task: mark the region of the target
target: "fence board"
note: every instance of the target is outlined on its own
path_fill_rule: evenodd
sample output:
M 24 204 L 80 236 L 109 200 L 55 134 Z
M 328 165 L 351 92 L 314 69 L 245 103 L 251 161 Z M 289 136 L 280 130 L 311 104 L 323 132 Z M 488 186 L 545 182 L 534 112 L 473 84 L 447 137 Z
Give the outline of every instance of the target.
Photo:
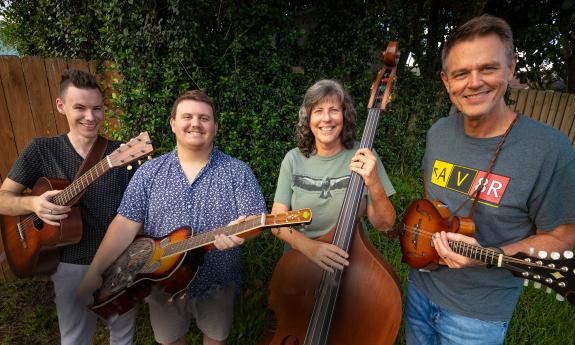
M 59 113 L 56 107 L 55 99 L 59 97 L 59 85 L 61 78 L 62 73 L 67 69 L 67 65 L 66 61 L 59 59 L 46 59 L 45 62 L 46 71 L 51 103 L 55 120 L 58 135 L 59 134 L 63 134 L 69 132 L 69 127 L 65 116 Z
M 526 113 L 533 114 L 533 109 L 536 96 L 538 91 L 537 90 L 529 89 L 527 93 L 525 104 L 523 111 L 523 113 Z
M 566 94 L 568 97 L 567 103 L 564 112 L 563 119 L 561 123 L 560 130 L 570 136 L 570 131 L 573 126 L 573 122 L 575 118 L 575 94 Z
M 561 93 L 560 99 L 557 111 L 557 115 L 554 122 L 552 126 L 558 129 L 561 127 L 561 123 L 563 118 L 569 95 L 569 94 L 565 93 Z
M 550 93 L 548 92 L 542 92 L 540 91 L 536 94 L 532 112 L 531 117 L 532 118 L 536 120 L 540 120 L 542 115 L 541 113 L 545 99 L 545 97 Z
M 30 107 L 29 98 L 24 79 L 24 75 L 22 70 L 22 66 L 18 57 L 8 56 L 0 57 L 0 75 L 7 100 L 11 100 L 7 103 L 8 111 L 13 127 L 16 144 L 19 152 L 26 146 L 31 139 L 35 137 L 35 126 L 34 121 Z
M 541 115 L 539 120 L 543 123 L 547 123 L 547 119 L 548 119 L 552 101 L 554 94 L 553 92 L 548 92 L 550 93 L 546 93 L 544 103 L 542 107 Z
M 88 61 L 76 59 L 71 59 L 73 60 L 68 60 L 68 68 L 71 69 L 76 69 L 83 70 L 89 72 L 90 72 L 89 65 Z
M 524 108 L 525 110 L 525 106 L 527 95 L 527 93 L 523 92 L 519 92 L 518 95 L 514 110 L 517 112 L 521 113 L 525 113 Z
M 36 127 L 36 136 L 44 137 L 45 136 L 53 136 L 57 134 L 57 131 L 47 79 L 45 65 L 43 59 L 36 57 L 24 57 L 21 61 L 28 93 L 31 98 L 30 106 Z
M 547 119 L 546 122 L 548 125 L 553 126 L 559 105 L 560 97 L 561 99 L 561 94 L 559 93 L 554 93 L 553 96 L 549 110 L 549 114 Z
M 13 129 L 8 110 L 4 89 L 0 81 L 0 122 L 2 125 L 0 127 L 0 178 L 3 180 L 6 176 L 12 164 L 18 156 L 18 152 L 13 132 Z

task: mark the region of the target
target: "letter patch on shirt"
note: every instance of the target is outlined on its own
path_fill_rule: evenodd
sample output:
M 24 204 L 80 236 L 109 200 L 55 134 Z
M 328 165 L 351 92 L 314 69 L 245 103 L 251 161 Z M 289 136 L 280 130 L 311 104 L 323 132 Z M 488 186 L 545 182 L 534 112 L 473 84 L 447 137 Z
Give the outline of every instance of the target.
M 472 196 L 478 188 L 482 188 L 479 198 L 479 202 L 495 207 L 499 205 L 510 179 L 506 176 L 498 175 L 492 173 L 486 178 L 487 172 L 442 161 L 435 160 L 431 176 L 431 183 L 441 187 Z

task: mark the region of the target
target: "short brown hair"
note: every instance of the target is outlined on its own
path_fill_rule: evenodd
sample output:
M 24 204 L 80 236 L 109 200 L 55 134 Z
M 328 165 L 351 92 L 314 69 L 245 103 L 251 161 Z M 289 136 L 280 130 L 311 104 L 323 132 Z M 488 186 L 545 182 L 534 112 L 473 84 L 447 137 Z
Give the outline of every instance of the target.
M 74 69 L 68 69 L 63 72 L 60 83 L 59 90 L 59 95 L 61 99 L 64 99 L 65 94 L 69 86 L 72 85 L 77 88 L 82 89 L 97 89 L 102 95 L 102 91 L 97 83 L 96 79 L 94 75 L 88 72 L 82 70 Z
M 175 118 L 178 105 L 185 100 L 191 100 L 201 102 L 208 104 L 211 108 L 213 113 L 214 122 L 218 122 L 216 110 L 213 102 L 211 98 L 207 94 L 200 90 L 193 90 L 191 91 L 187 91 L 181 94 L 174 102 L 171 111 L 171 115 L 170 113 L 171 118 Z
M 506 53 L 509 63 L 513 60 L 514 52 L 513 36 L 512 31 L 508 23 L 504 19 L 487 14 L 486 14 L 473 18 L 459 27 L 452 33 L 451 33 L 442 50 L 442 67 L 445 72 L 446 68 L 446 60 L 449 53 L 453 46 L 459 42 L 472 40 L 476 37 L 483 37 L 492 34 L 497 35 L 505 46 L 506 50 Z
M 353 148 L 357 123 L 357 118 L 356 111 L 351 98 L 340 83 L 334 80 L 323 79 L 314 84 L 307 90 L 299 110 L 299 119 L 296 128 L 296 138 L 298 147 L 304 156 L 308 157 L 316 152 L 315 138 L 310 128 L 310 115 L 314 107 L 324 100 L 332 98 L 336 99 L 341 103 L 343 114 L 343 128 L 340 138 L 343 146 L 347 149 Z

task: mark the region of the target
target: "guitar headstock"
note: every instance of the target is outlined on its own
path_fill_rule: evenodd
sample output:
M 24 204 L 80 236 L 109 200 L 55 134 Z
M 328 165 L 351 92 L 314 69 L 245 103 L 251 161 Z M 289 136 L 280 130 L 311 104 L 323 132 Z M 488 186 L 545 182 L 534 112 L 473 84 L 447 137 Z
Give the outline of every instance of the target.
M 275 214 L 267 214 L 265 222 L 267 226 L 271 226 L 278 225 L 276 226 L 294 225 L 299 224 L 310 223 L 312 218 L 311 208 L 303 208 L 305 209 L 294 210 L 283 213 Z
M 132 139 L 128 142 L 122 145 L 112 153 L 107 156 L 108 162 L 111 167 L 123 166 L 150 153 L 154 150 L 148 132 L 142 132 L 136 137 Z
M 372 86 L 370 98 L 368 104 L 368 109 L 379 108 L 384 110 L 390 98 L 390 95 L 396 75 L 397 64 L 398 64 L 400 55 L 397 42 L 393 41 L 390 41 L 386 49 L 382 54 L 383 62 L 384 64 L 382 68 L 378 73 L 377 77 Z
M 565 299 L 570 303 L 575 305 L 575 262 L 572 251 L 565 251 L 562 259 L 558 253 L 551 253 L 551 259 L 545 258 L 546 254 L 539 258 L 530 256 L 523 253 L 518 253 L 512 256 L 507 256 L 504 261 L 503 266 L 511 271 L 514 275 L 534 282 L 534 286 L 538 288 L 543 285 L 554 291 L 558 294 L 557 299 L 560 300 Z

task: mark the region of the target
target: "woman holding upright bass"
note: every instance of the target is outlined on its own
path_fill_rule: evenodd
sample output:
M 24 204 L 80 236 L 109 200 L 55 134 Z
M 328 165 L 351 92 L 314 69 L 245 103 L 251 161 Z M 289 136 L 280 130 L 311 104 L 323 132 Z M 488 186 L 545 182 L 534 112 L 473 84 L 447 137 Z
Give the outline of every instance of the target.
M 276 315 L 277 325 L 274 335 L 266 334 L 259 344 L 315 344 L 379 344 L 392 342 L 398 330 L 401 316 L 401 300 L 397 278 L 391 267 L 368 240 L 362 218 L 366 214 L 371 224 L 380 231 L 385 231 L 393 225 L 396 217 L 395 210 L 388 197 L 395 192 L 378 155 L 366 146 L 355 141 L 356 112 L 350 97 L 338 82 L 331 80 L 320 80 L 308 89 L 299 111 L 299 119 L 296 129 L 298 146 L 287 153 L 282 163 L 271 213 L 279 213 L 302 207 L 312 208 L 313 222 L 299 230 L 285 227 L 273 230 L 274 235 L 286 242 L 286 252 L 276 266 L 270 287 L 269 305 Z M 385 320 L 391 316 L 395 318 L 387 326 Z M 373 332 L 367 340 L 360 336 Z M 356 322 L 362 316 L 370 320 Z M 372 128 L 377 127 L 377 119 Z
M 348 265 L 348 254 L 332 244 L 314 240 L 325 234 L 335 226 L 343 203 L 343 199 L 350 179 L 350 171 L 354 171 L 363 177 L 365 188 L 359 215 L 363 216 L 367 210 L 368 219 L 375 228 L 381 231 L 389 229 L 395 222 L 395 210 L 388 197 L 395 192 L 379 156 L 366 148 L 359 149 L 359 143 L 355 141 L 356 123 L 356 110 L 349 95 L 338 82 L 331 80 L 320 80 L 310 87 L 307 91 L 299 111 L 299 119 L 296 129 L 298 147 L 288 152 L 282 162 L 272 209 L 272 213 L 280 213 L 303 207 L 310 207 L 314 218 L 312 223 L 306 226 L 304 231 L 300 232 L 289 229 L 276 229 L 273 233 L 293 248 L 301 252 L 311 261 L 330 272 Z

